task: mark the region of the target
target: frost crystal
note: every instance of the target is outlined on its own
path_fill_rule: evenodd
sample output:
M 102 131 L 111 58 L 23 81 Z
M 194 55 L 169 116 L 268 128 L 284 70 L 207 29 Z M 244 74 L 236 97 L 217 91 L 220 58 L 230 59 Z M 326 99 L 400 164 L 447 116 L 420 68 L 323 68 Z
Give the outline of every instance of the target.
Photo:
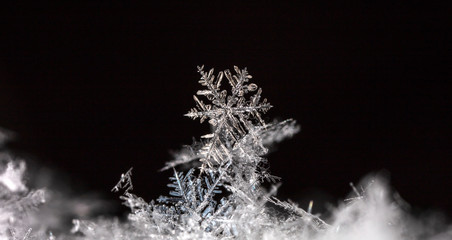
M 207 121 L 212 127 L 212 132 L 202 136 L 200 141 L 180 152 L 173 161 L 168 162 L 163 170 L 172 168 L 174 173 L 168 186 L 171 189 L 168 196 L 161 196 L 157 200 L 147 203 L 130 192 L 132 188 L 130 169 L 120 180 L 113 190 L 126 189 L 122 198 L 131 211 L 127 227 L 130 239 L 132 231 L 135 238 L 164 239 L 256 239 L 264 236 L 265 232 L 272 231 L 285 221 L 278 213 L 268 208 L 268 204 L 281 205 L 295 223 L 307 226 L 314 222 L 317 229 L 324 229 L 327 225 L 316 217 L 298 208 L 275 198 L 276 185 L 269 192 L 260 185 L 263 181 L 277 179 L 267 171 L 265 155 L 268 151 L 267 147 L 295 134 L 300 129 L 292 119 L 279 122 L 265 123 L 261 115 L 272 107 L 265 99 L 261 100 L 262 89 L 255 84 L 249 82 L 251 78 L 246 69 L 234 67 L 235 75 L 228 70 L 222 71 L 215 78 L 213 68 L 206 73 L 203 66 L 197 68 L 202 77 L 199 82 L 204 88 L 193 97 L 196 104 L 185 116 L 195 119 L 199 118 L 201 122 Z M 81 228 L 91 223 L 76 221 L 76 230 L 95 237 L 97 232 L 90 227 Z M 199 168 L 191 168 L 185 173 L 176 171 L 175 167 L 181 165 L 198 164 Z M 230 91 L 221 88 L 224 76 L 230 85 Z M 209 102 L 205 103 L 199 97 L 204 96 Z
M 238 142 L 248 134 L 252 134 L 257 126 L 252 122 L 256 122 L 261 126 L 265 127 L 265 122 L 261 119 L 261 114 L 269 110 L 271 106 L 266 99 L 261 100 L 262 89 L 257 87 L 254 83 L 247 84 L 252 77 L 248 73 L 246 69 L 241 70 L 235 66 L 236 75 L 231 75 L 230 70 L 221 71 L 216 78 L 213 74 L 214 70 L 212 69 L 208 72 L 204 72 L 203 67 L 198 67 L 198 71 L 201 75 L 201 80 L 198 82 L 207 89 L 197 91 L 197 95 L 204 96 L 212 103 L 207 105 L 195 95 L 193 97 L 198 108 L 193 108 L 185 115 L 194 119 L 199 118 L 201 123 L 208 118 L 215 130 L 211 133 L 200 137 L 209 140 L 199 152 L 200 161 L 203 162 L 203 169 L 206 164 L 211 168 L 216 165 L 220 165 L 227 161 L 231 160 L 233 156 L 231 150 L 237 146 Z M 221 90 L 221 83 L 224 75 L 227 79 L 231 87 L 230 96 L 226 90 Z M 249 93 L 257 91 L 257 92 L 248 99 L 245 96 Z M 254 141 L 259 141 L 257 134 Z
M 51 224 L 46 224 L 44 218 L 51 222 L 55 218 L 63 221 L 56 211 L 48 214 L 41 207 L 39 215 L 35 214 L 42 203 L 47 202 L 47 208 L 76 209 L 79 202 L 65 199 L 48 204 L 45 190 L 28 190 L 23 181 L 25 165 L 22 161 L 13 161 L 9 155 L 0 153 L 0 240 L 63 239 L 121 240 L 174 239 L 251 239 L 278 240 L 282 239 L 321 240 L 359 240 L 364 239 L 377 240 L 420 239 L 441 240 L 452 239 L 452 228 L 440 231 L 432 231 L 421 222 L 415 221 L 403 212 L 399 202 L 393 201 L 381 179 L 366 181 L 364 187 L 351 186 L 355 194 L 333 212 L 328 224 L 312 212 L 312 200 L 306 211 L 290 201 L 283 201 L 275 197 L 279 184 L 274 184 L 268 189 L 261 184 L 265 181 L 275 181 L 279 179 L 267 172 L 267 162 L 265 155 L 271 145 L 291 136 L 299 131 L 296 122 L 290 119 L 284 121 L 267 123 L 260 116 L 272 107 L 264 98 L 261 102 L 262 90 L 249 81 L 251 77 L 246 70 L 235 67 L 234 76 L 228 70 L 222 71 L 215 77 L 212 70 L 205 72 L 202 67 L 197 67 L 201 77 L 200 83 L 205 88 L 198 91 L 196 95 L 205 97 L 210 103 L 206 104 L 195 95 L 196 108 L 191 109 L 185 116 L 203 121 L 207 120 L 212 127 L 212 132 L 204 135 L 192 145 L 183 149 L 163 169 L 173 169 L 173 175 L 170 179 L 168 196 L 161 196 L 155 201 L 148 202 L 132 193 L 132 168 L 123 174 L 112 191 L 124 191 L 121 198 L 130 210 L 127 221 L 100 218 L 94 221 L 74 219 L 71 234 L 65 234 L 58 227 L 53 229 L 61 234 L 53 235 Z M 223 76 L 227 79 L 231 88 L 229 92 L 221 88 Z M 2 135 L 0 131 L 0 148 Z
M 42 236 L 46 234 L 39 231 L 35 233 L 32 232 L 33 219 L 33 215 L 41 204 L 45 203 L 45 191 L 41 189 L 28 191 L 23 181 L 23 176 L 25 169 L 25 163 L 22 161 L 14 161 L 10 155 L 5 153 L 0 153 L 0 239 L 19 239 L 27 240 L 34 236 Z

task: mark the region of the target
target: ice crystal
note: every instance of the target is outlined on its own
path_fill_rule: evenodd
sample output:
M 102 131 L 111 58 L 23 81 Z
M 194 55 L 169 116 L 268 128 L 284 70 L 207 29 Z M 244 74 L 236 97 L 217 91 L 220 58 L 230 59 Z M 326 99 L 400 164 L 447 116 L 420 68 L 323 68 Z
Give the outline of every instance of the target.
M 277 202 L 269 200 L 276 192 L 276 186 L 269 191 L 261 185 L 263 181 L 277 179 L 267 171 L 265 154 L 269 151 L 266 147 L 294 134 L 300 129 L 292 119 L 280 122 L 266 123 L 261 116 L 272 107 L 265 99 L 261 99 L 262 89 L 250 82 L 251 76 L 246 69 L 234 67 L 235 75 L 228 70 L 221 71 L 215 78 L 213 68 L 206 73 L 203 66 L 197 68 L 201 76 L 199 83 L 204 87 L 193 98 L 196 104 L 185 116 L 195 119 L 200 119 L 201 123 L 207 120 L 213 131 L 202 136 L 200 140 L 175 155 L 175 159 L 167 163 L 163 170 L 172 169 L 174 173 L 168 185 L 170 189 L 169 196 L 161 196 L 156 201 L 146 202 L 132 193 L 131 170 L 121 176 L 120 180 L 113 190 L 124 189 L 123 201 L 131 210 L 128 223 L 122 226 L 128 230 L 128 236 L 155 239 L 226 239 L 230 238 L 245 239 L 255 239 L 274 227 L 275 222 L 283 221 L 266 205 Z M 74 232 L 80 232 L 94 237 L 99 231 L 94 230 L 99 228 L 90 227 L 92 223 L 77 220 Z M 175 167 L 191 164 L 195 166 L 184 173 L 176 171 Z M 228 80 L 230 90 L 222 89 L 223 76 Z M 204 103 L 200 96 L 204 97 L 210 102 Z M 278 200 L 278 204 L 283 202 Z
M 208 72 L 203 71 L 204 66 L 198 67 L 198 71 L 201 75 L 201 80 L 198 82 L 207 89 L 197 91 L 197 95 L 204 96 L 212 103 L 207 105 L 195 95 L 193 97 L 196 103 L 197 107 L 190 110 L 185 116 L 195 119 L 199 117 L 201 123 L 208 118 L 209 123 L 214 127 L 214 132 L 200 137 L 208 140 L 199 152 L 200 160 L 203 164 L 203 168 L 207 165 L 212 168 L 225 162 L 231 160 L 233 156 L 231 152 L 235 145 L 248 134 L 252 134 L 256 126 L 253 122 L 265 127 L 265 123 L 261 117 L 261 113 L 264 113 L 269 110 L 271 106 L 266 99 L 261 100 L 262 89 L 257 87 L 255 83 L 248 83 L 252 76 L 248 74 L 246 68 L 241 70 L 237 66 L 234 67 L 236 74 L 232 75 L 230 70 L 220 71 L 216 79 L 213 74 L 214 70 L 212 69 Z M 229 96 L 227 90 L 220 89 L 223 78 L 225 75 L 231 87 Z M 258 91 L 248 99 L 245 96 L 249 93 L 256 91 Z M 260 136 L 254 135 L 256 142 Z
M 42 236 L 46 234 L 41 231 L 32 232 L 34 223 L 33 215 L 41 204 L 42 205 L 46 201 L 44 189 L 34 190 L 28 190 L 23 181 L 23 175 L 25 171 L 25 162 L 14 160 L 8 153 L 0 153 L 0 239 L 28 240 L 33 236 Z
M 300 129 L 294 120 L 274 121 L 268 124 L 261 116 L 272 107 L 265 99 L 261 100 L 262 89 L 250 81 L 251 77 L 245 69 L 234 68 L 234 76 L 229 70 L 221 71 L 215 78 L 213 68 L 206 73 L 203 67 L 197 67 L 201 77 L 199 82 L 204 88 L 196 93 L 210 101 L 206 103 L 195 95 L 196 107 L 191 109 L 185 116 L 206 121 L 212 126 L 212 131 L 174 155 L 174 159 L 166 163 L 162 170 L 172 170 L 173 174 L 170 178 L 168 195 L 148 202 L 133 193 L 132 168 L 122 175 L 112 191 L 123 191 L 121 198 L 130 211 L 126 221 L 105 218 L 93 219 L 74 219 L 71 233 L 54 236 L 49 227 L 37 223 L 34 213 L 47 200 L 45 190 L 28 190 L 23 180 L 25 163 L 13 160 L 8 154 L 0 154 L 0 239 L 26 240 L 37 239 L 93 239 L 123 240 L 150 239 L 250 239 L 278 240 L 282 239 L 337 240 L 369 239 L 374 240 L 420 239 L 443 240 L 452 239 L 452 227 L 441 231 L 431 231 L 421 222 L 414 220 L 403 211 L 400 202 L 392 200 L 382 179 L 375 178 L 356 187 L 351 185 L 354 195 L 332 213 L 328 223 L 312 212 L 312 200 L 306 211 L 291 201 L 280 200 L 275 196 L 280 183 L 274 184 L 268 189 L 262 186 L 264 181 L 276 182 L 278 178 L 270 174 L 265 156 L 270 146 L 297 133 Z M 230 90 L 221 88 L 224 75 L 228 81 Z M 62 206 L 67 208 L 75 205 L 70 203 Z M 0 148 L 2 135 L 0 131 Z
M 225 238 L 254 239 L 275 227 L 275 223 L 282 223 L 282 219 L 266 206 L 270 204 L 285 205 L 283 201 L 275 200 L 276 186 L 270 192 L 261 185 L 263 181 L 277 179 L 268 172 L 266 167 L 267 161 L 264 156 L 268 151 L 267 147 L 272 144 L 295 134 L 300 129 L 292 119 L 279 122 L 266 123 L 261 116 L 272 107 L 265 99 L 261 100 L 262 89 L 250 81 L 251 77 L 246 69 L 234 67 L 235 75 L 228 70 L 222 71 L 215 78 L 213 68 L 206 73 L 203 66 L 198 68 L 201 78 L 199 82 L 204 88 L 193 97 L 196 104 L 185 116 L 199 120 L 203 123 L 206 119 L 212 127 L 212 132 L 201 136 L 201 140 L 177 154 L 173 161 L 168 162 L 163 170 L 173 168 L 174 174 L 168 186 L 171 190 L 168 196 L 161 196 L 155 201 L 148 203 L 130 193 L 132 187 L 130 170 L 122 176 L 114 190 L 125 189 L 122 199 L 131 210 L 129 231 L 134 228 L 135 236 L 148 236 L 165 239 L 171 238 L 180 239 L 193 237 L 205 239 L 221 239 Z M 175 171 L 175 167 L 192 163 L 199 162 L 199 168 L 191 168 L 186 173 Z M 309 215 L 309 221 L 318 217 L 305 213 L 299 216 L 299 223 L 310 224 L 305 220 Z M 230 86 L 230 91 L 221 88 L 224 75 Z M 317 224 L 319 228 L 325 228 L 326 224 L 319 220 Z M 288 212 L 302 212 L 297 208 L 289 208 Z M 197 96 L 204 96 L 210 103 L 205 103 Z M 77 227 L 77 231 L 82 231 L 81 227 Z M 79 221 L 76 226 L 82 226 Z

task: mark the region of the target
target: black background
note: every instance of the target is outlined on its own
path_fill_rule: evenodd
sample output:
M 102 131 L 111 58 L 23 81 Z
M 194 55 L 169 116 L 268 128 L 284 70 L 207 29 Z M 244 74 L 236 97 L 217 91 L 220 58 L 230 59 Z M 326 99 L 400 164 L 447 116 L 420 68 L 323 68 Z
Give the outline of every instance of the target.
M 9 149 L 41 165 L 61 172 L 75 192 L 102 192 L 105 198 L 117 198 L 108 192 L 123 172 L 133 165 L 136 192 L 147 200 L 166 194 L 167 178 L 172 172 L 157 172 L 170 157 L 169 152 L 208 132 L 209 128 L 183 116 L 194 104 L 192 96 L 199 87 L 196 66 L 204 64 L 217 70 L 245 65 L 274 107 L 266 116 L 267 120 L 295 118 L 303 128 L 296 137 L 279 145 L 277 150 L 269 155 L 272 174 L 282 177 L 281 197 L 299 201 L 309 198 L 328 200 L 335 203 L 350 191 L 349 182 L 356 182 L 369 173 L 385 169 L 390 173 L 392 185 L 407 202 L 423 209 L 439 209 L 452 212 L 451 150 L 450 141 L 451 99 L 450 95 L 451 51 L 451 25 L 447 25 L 452 9 L 445 5 L 392 4 L 383 5 L 310 3 L 289 4 L 262 2 L 258 4 L 239 3 L 197 4 L 187 2 L 175 4 L 133 4 L 123 1 L 110 1 L 70 4 L 38 2 L 33 4 L 17 3 L 3 7 L 1 20 L 0 77 L 0 126 L 16 132 L 16 139 L 7 145 Z

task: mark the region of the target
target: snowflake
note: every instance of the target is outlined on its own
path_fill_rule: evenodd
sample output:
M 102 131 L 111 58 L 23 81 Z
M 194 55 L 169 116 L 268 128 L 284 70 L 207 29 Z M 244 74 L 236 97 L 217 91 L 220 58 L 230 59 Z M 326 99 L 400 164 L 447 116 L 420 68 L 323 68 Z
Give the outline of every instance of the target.
M 254 128 L 253 119 L 256 119 L 260 125 L 265 126 L 260 113 L 265 113 L 272 107 L 265 98 L 261 101 L 262 89 L 257 87 L 255 83 L 248 83 L 252 76 L 248 74 L 246 68 L 241 70 L 238 67 L 234 66 L 236 74 L 233 76 L 229 70 L 220 71 L 216 79 L 213 74 L 214 70 L 213 67 L 208 73 L 203 70 L 204 66 L 200 66 L 197 71 L 201 74 L 200 84 L 207 89 L 197 91 L 197 95 L 205 96 L 212 104 L 206 104 L 195 95 L 193 96 L 198 108 L 193 108 L 185 115 L 193 119 L 200 118 L 201 123 L 207 119 L 210 124 L 215 128 L 214 132 L 200 137 L 211 140 L 205 145 L 200 153 L 203 156 L 199 159 L 203 164 L 202 169 L 204 169 L 206 164 L 211 168 L 215 165 L 220 165 L 231 158 L 229 149 Z M 221 90 L 221 84 L 225 75 L 231 87 L 231 91 L 229 96 L 226 90 Z M 247 100 L 245 97 L 247 93 L 258 91 Z

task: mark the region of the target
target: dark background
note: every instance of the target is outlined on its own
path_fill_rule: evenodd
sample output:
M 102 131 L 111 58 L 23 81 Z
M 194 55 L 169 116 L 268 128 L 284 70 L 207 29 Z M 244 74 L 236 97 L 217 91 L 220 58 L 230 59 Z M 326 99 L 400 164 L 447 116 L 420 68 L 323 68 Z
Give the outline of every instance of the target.
M 350 192 L 349 182 L 356 182 L 368 173 L 386 170 L 390 173 L 392 185 L 406 201 L 421 209 L 439 209 L 452 213 L 451 150 L 451 99 L 450 95 L 451 51 L 451 25 L 447 25 L 452 9 L 445 5 L 390 4 L 366 5 L 312 3 L 299 5 L 278 3 L 242 4 L 229 3 L 217 4 L 130 4 L 123 1 L 107 1 L 92 3 L 61 4 L 40 2 L 32 4 L 17 3 L 3 7 L 1 16 L 0 61 L 0 126 L 16 132 L 16 139 L 8 144 L 8 148 L 38 165 L 48 167 L 62 174 L 53 181 L 65 180 L 75 192 L 101 192 L 105 198 L 116 199 L 117 195 L 108 192 L 122 173 L 133 165 L 136 193 L 149 200 L 166 193 L 167 178 L 172 172 L 157 172 L 170 157 L 169 152 L 208 132 L 208 126 L 182 116 L 194 105 L 192 96 L 199 87 L 196 66 L 204 64 L 217 70 L 246 66 L 267 99 L 275 106 L 266 116 L 267 120 L 295 118 L 303 128 L 296 137 L 283 143 L 269 157 L 272 174 L 282 177 L 281 197 L 299 201 L 312 198 L 336 203 Z

